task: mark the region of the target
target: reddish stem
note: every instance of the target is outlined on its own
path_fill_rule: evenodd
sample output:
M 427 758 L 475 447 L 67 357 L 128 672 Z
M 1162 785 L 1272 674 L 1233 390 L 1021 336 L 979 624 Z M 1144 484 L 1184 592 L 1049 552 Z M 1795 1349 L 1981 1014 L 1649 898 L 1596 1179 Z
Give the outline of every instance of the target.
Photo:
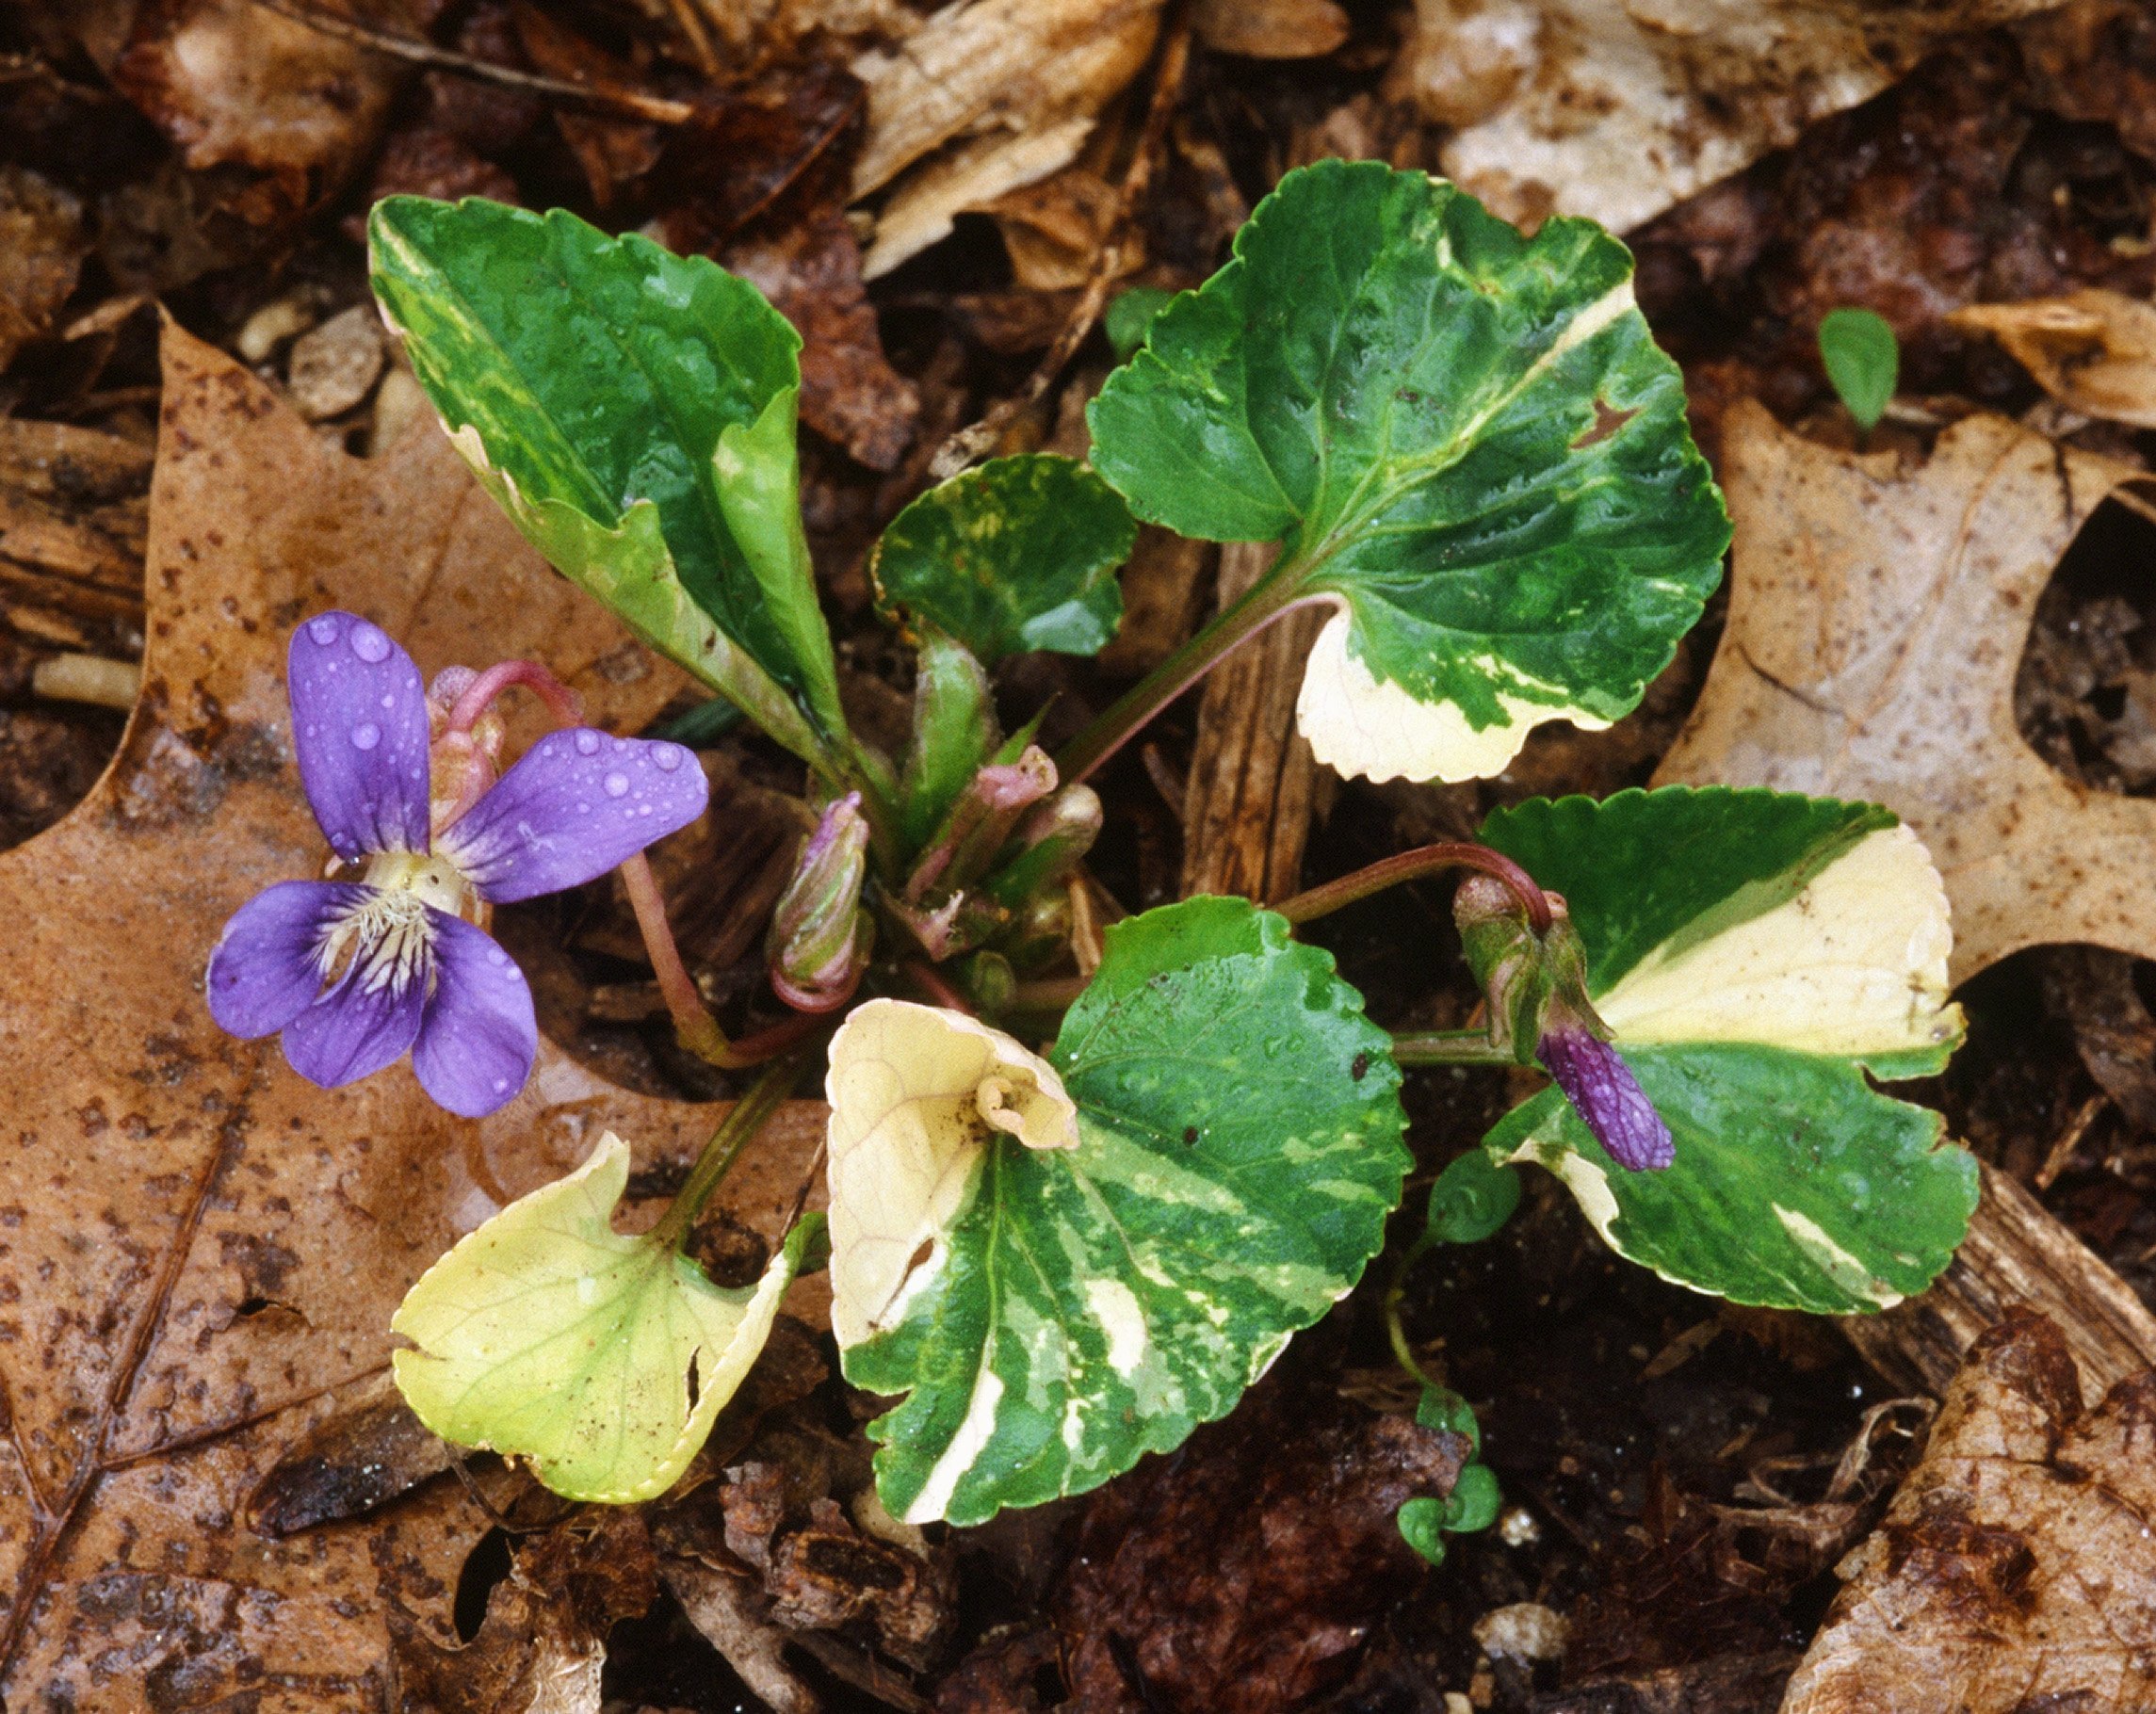
M 1522 905 L 1537 936 L 1548 934 L 1553 921 L 1546 895 L 1521 866 L 1499 851 L 1469 842 L 1444 842 L 1422 847 L 1381 861 L 1347 876 L 1298 895 L 1272 908 L 1293 923 L 1301 924 L 1324 915 L 1391 886 L 1461 866 L 1492 876 L 1507 886 Z
M 583 721 L 582 699 L 541 664 L 522 660 L 502 661 L 479 673 L 460 698 L 449 714 L 446 731 L 467 735 L 493 701 L 512 686 L 523 685 L 542 697 L 559 726 L 575 726 Z
M 936 1005 L 972 1016 L 975 1010 L 971 1003 L 932 966 L 920 961 L 912 961 L 904 965 L 904 974 L 926 993 Z

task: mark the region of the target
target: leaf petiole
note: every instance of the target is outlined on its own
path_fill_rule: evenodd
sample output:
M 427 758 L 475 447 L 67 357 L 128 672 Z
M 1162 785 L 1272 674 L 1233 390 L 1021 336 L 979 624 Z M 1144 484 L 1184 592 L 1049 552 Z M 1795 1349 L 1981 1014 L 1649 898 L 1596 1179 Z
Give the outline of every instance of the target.
M 1526 870 L 1504 854 L 1472 842 L 1443 842 L 1421 847 L 1381 861 L 1347 876 L 1295 896 L 1273 909 L 1297 925 L 1321 917 L 1391 886 L 1455 868 L 1466 868 L 1491 876 L 1503 883 L 1521 903 L 1537 936 L 1548 933 L 1553 920 L 1547 897 Z
M 1403 1066 L 1514 1066 L 1519 1062 L 1511 1046 L 1493 1043 L 1484 1029 L 1399 1033 L 1392 1038 L 1395 1061 Z
M 736 1102 L 701 1153 L 683 1187 L 651 1234 L 655 1242 L 679 1249 L 691 1226 L 745 1146 L 793 1091 L 807 1061 L 807 1055 L 796 1054 L 771 1062 L 748 1091 Z
M 1305 562 L 1281 563 L 1214 617 L 1078 735 L 1057 758 L 1059 778 L 1066 784 L 1085 780 L 1164 708 L 1213 669 L 1226 655 L 1298 606 L 1328 597 L 1301 593 Z

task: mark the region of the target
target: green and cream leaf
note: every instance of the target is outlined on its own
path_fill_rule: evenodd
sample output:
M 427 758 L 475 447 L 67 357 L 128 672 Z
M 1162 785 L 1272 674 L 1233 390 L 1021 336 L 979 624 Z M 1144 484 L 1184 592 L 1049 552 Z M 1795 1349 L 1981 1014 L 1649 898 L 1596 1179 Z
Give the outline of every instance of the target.
M 518 1200 L 463 1238 L 412 1287 L 391 1326 L 412 1344 L 392 1355 L 396 1383 L 426 1427 L 454 1444 L 526 1459 L 545 1486 L 570 1498 L 616 1504 L 651 1498 L 676 1481 L 766 1343 L 778 1306 L 816 1230 L 817 1216 L 797 1226 L 753 1288 L 720 1288 L 670 1241 L 616 1234 L 610 1221 L 627 1182 L 629 1149 L 609 1132 L 577 1172 Z
M 966 1523 L 1093 1487 L 1226 1411 L 1288 1342 L 1350 1289 L 1377 1248 L 1407 1165 L 1390 1045 L 1321 950 L 1293 944 L 1283 920 L 1240 900 L 1198 897 L 1113 926 L 1102 964 L 1046 1059 L 961 1015 L 883 1000 L 858 1009 L 832 1043 L 830 1078 L 834 1325 L 851 1383 L 906 1399 L 874 1425 L 879 1491 L 895 1516 Z
M 1231 262 L 1155 315 L 1137 357 L 1111 376 L 1089 412 L 1094 464 L 1142 518 L 1205 540 L 1282 542 L 1277 570 L 1247 599 L 1259 604 L 1324 596 L 1337 607 L 1306 667 L 1298 720 L 1321 760 L 1371 778 L 1459 779 L 1499 772 L 1536 723 L 1557 718 L 1599 727 L 1630 711 L 1717 583 L 1729 526 L 1709 471 L 1688 434 L 1679 371 L 1656 347 L 1631 296 L 1631 257 L 1591 220 L 1551 218 L 1529 240 L 1449 183 L 1371 163 L 1327 161 L 1288 174 L 1238 234 Z
M 994 461 L 958 475 L 916 498 L 886 528 L 869 561 L 870 574 L 883 606 L 912 614 L 954 636 L 988 666 L 1011 653 L 1038 650 L 1083 655 L 1096 653 L 1113 638 L 1123 608 L 1114 571 L 1129 557 L 1137 528 L 1121 496 L 1095 474 L 1073 460 L 1050 454 L 1029 454 Z
M 1917 836 L 1879 807 L 1757 790 L 1674 787 L 1590 800 L 1536 800 L 1491 817 L 1481 836 L 1564 898 L 1589 955 L 1589 993 L 1625 1060 L 1673 1131 L 1675 1165 L 1633 1173 L 1613 1164 L 1559 1093 L 1548 1090 L 1509 1115 L 1486 1140 L 1494 1159 L 1539 1162 L 1565 1180 L 1595 1224 L 1619 1252 L 1675 1281 L 1740 1301 L 1835 1314 L 1877 1310 L 1922 1289 L 1949 1262 L 1976 1202 L 1974 1159 L 1944 1141 L 1938 1115 L 1879 1094 L 1871 1082 L 1937 1072 L 1961 1038 L 1961 1013 L 1948 999 L 1949 917 L 1944 887 Z
M 801 532 L 794 461 L 800 337 L 754 287 L 701 257 L 682 258 L 636 234 L 611 238 L 560 209 L 542 215 L 473 198 L 456 204 L 399 196 L 377 204 L 368 222 L 373 290 L 454 442 L 497 502 L 541 552 L 666 654 L 813 761 L 819 741 L 801 704 L 827 738 L 843 733 L 834 660 Z

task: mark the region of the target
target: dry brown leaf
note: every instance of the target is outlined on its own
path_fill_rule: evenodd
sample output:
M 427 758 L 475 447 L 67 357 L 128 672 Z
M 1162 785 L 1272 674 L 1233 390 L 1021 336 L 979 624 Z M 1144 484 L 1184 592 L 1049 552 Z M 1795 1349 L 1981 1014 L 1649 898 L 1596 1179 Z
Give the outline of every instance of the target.
M 1330 53 L 1346 41 L 1351 26 L 1347 13 L 1331 0 L 1197 0 L 1192 9 L 1193 33 L 1209 48 L 1221 53 L 1261 58 L 1311 58 Z
M 2145 1709 L 2156 1699 L 2156 1540 L 2148 1521 L 2156 1509 L 2156 1371 L 2119 1382 L 2095 1410 L 2084 1413 L 2080 1378 L 2063 1335 L 2049 1318 L 2021 1310 L 1979 1338 L 1949 1391 L 1923 1461 L 1897 1494 L 1881 1527 L 1838 1568 L 1847 1582 L 1791 1684 L 1782 1714 L 2026 1714 L 2032 1710 Z
M 721 252 L 725 267 L 754 283 L 802 334 L 801 415 L 810 428 L 841 445 L 860 462 L 881 472 L 895 469 L 912 439 L 920 410 L 919 391 L 891 366 L 883 346 L 876 314 L 863 287 L 863 258 L 851 226 L 837 206 L 819 206 L 772 230 L 773 222 L 761 222 Z
M 23 345 L 49 332 L 57 313 L 74 289 L 87 245 L 79 199 L 39 174 L 12 163 L 0 164 L 0 369 L 7 366 Z
M 1622 233 L 1795 138 L 1807 124 L 1876 95 L 1947 37 L 2044 9 L 2059 0 L 1417 0 L 1417 28 L 1399 67 L 1399 82 L 1434 121 L 1458 128 L 1439 153 L 1445 171 L 1510 219 L 1532 222 L 1552 214 L 1584 215 Z
M 210 348 L 168 329 L 162 435 L 151 498 L 145 687 L 117 759 L 88 799 L 61 823 L 0 859 L 0 1093 L 10 1142 L 0 1174 L 0 1364 L 16 1473 L 0 1503 L 0 1559 L 10 1598 L 0 1638 L 9 1706 L 141 1706 L 258 1696 L 263 1714 L 376 1704 L 388 1674 L 387 1608 L 442 1621 L 463 1554 L 489 1521 L 454 1483 L 440 1480 L 372 1515 L 274 1544 L 248 1529 L 241 1507 L 267 1468 L 389 1354 L 388 1316 L 421 1269 L 505 1201 L 573 1167 L 605 1128 L 635 1140 L 640 1168 L 679 1170 L 709 1133 L 719 1108 L 640 1098 L 600 1081 L 543 1041 L 533 1080 L 514 1104 L 475 1124 L 436 1110 L 403 1066 L 337 1091 L 316 1091 L 286 1068 L 275 1042 L 239 1043 L 216 1029 L 202 1001 L 203 964 L 228 914 L 263 885 L 317 871 L 324 854 L 290 759 L 283 672 L 287 632 L 305 612 L 338 604 L 365 612 L 407 642 L 424 670 L 534 651 L 580 688 L 596 722 L 634 728 L 665 702 L 673 682 L 602 612 L 543 569 L 430 427 L 364 463 L 326 446 L 266 385 Z M 802 1104 L 785 1111 L 721 1193 L 728 1216 L 768 1235 L 793 1203 L 816 1143 L 821 1108 Z
M 121 90 L 181 146 L 190 169 L 239 164 L 276 176 L 295 205 L 335 186 L 367 152 L 382 126 L 403 69 L 396 62 L 244 0 L 148 0 L 136 18 L 132 40 L 113 72 Z M 393 28 L 409 28 L 408 9 L 395 0 L 374 0 L 340 9 Z
M 2127 465 L 2071 449 L 1994 415 L 1972 416 L 1943 432 L 1927 462 L 1905 471 L 1893 454 L 1843 454 L 1786 431 L 1755 401 L 1740 401 L 1724 416 L 1721 477 L 1736 526 L 1728 623 L 1699 702 L 1656 781 L 1754 784 L 1883 802 L 1914 826 L 1940 867 L 1955 928 L 1951 975 L 1958 982 L 2025 945 L 2083 941 L 2156 957 L 2156 803 L 2090 791 L 2054 771 L 2018 734 L 2013 688 L 2037 600 L 2058 561 L 2096 506 L 2138 473 Z
M 1009 191 L 975 210 L 995 218 L 1010 256 L 1016 284 L 1031 292 L 1052 292 L 1084 286 L 1090 282 L 1096 257 L 1121 212 L 1121 198 L 1116 187 L 1088 168 L 1076 165 L 1037 183 Z M 1142 268 L 1145 260 L 1142 234 L 1133 230 L 1117 258 L 1115 278 L 1122 278 Z
M 129 440 L 72 425 L 9 419 L 0 422 L 0 616 L 23 634 L 69 648 L 124 654 L 139 648 L 150 451 Z
M 1970 305 L 1949 315 L 1947 322 L 1962 331 L 1989 333 L 2053 398 L 2083 414 L 2156 429 L 2156 305 L 2101 288 L 2088 288 L 2061 297 L 2012 303 Z
M 854 167 L 852 195 L 858 199 L 882 188 L 916 161 L 924 163 L 891 192 L 863 268 L 872 280 L 948 234 L 955 215 L 1056 172 L 1073 161 L 1102 109 L 1139 73 L 1151 50 L 1159 24 L 1159 0 L 975 0 L 938 11 L 897 49 L 866 54 L 852 68 L 867 87 L 867 131 Z

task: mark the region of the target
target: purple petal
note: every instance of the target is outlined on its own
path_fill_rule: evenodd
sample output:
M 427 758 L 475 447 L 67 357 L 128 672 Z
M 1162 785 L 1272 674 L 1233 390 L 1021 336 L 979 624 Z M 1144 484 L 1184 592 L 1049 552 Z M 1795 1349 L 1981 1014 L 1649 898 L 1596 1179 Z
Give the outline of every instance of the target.
M 1632 1171 L 1660 1170 L 1673 1164 L 1676 1150 L 1670 1130 L 1616 1050 L 1582 1029 L 1562 1027 L 1545 1029 L 1536 1055 L 1601 1146 L 1621 1166 Z
M 427 997 L 427 957 L 423 954 L 400 969 L 383 970 L 383 948 L 379 938 L 361 946 L 339 979 L 285 1027 L 283 1047 L 292 1068 L 320 1087 L 334 1088 L 366 1077 L 394 1062 L 411 1047 L 419 1031 Z
M 506 903 L 558 892 L 588 882 L 702 814 L 709 788 L 694 753 L 674 743 L 612 737 L 592 729 L 558 731 L 536 743 L 470 811 L 442 835 L 441 849 L 488 900 Z
M 365 901 L 368 890 L 356 884 L 293 881 L 275 884 L 244 904 L 229 920 L 207 965 L 206 1000 L 213 1018 L 224 1030 L 247 1040 L 283 1029 L 320 994 L 325 976 L 317 952 L 334 921 Z
M 307 620 L 294 632 L 288 654 L 288 688 L 299 768 L 310 804 L 333 850 L 349 861 L 381 850 L 426 851 L 429 848 L 429 720 L 423 683 L 416 664 L 380 627 L 352 614 L 332 610 Z
M 504 949 L 482 930 L 462 920 L 431 910 L 436 988 L 426 1008 L 413 1055 L 413 1069 L 421 1084 L 438 1105 L 462 1117 L 480 1118 L 504 1105 L 521 1090 L 533 1065 L 538 1036 L 532 998 L 524 976 Z

